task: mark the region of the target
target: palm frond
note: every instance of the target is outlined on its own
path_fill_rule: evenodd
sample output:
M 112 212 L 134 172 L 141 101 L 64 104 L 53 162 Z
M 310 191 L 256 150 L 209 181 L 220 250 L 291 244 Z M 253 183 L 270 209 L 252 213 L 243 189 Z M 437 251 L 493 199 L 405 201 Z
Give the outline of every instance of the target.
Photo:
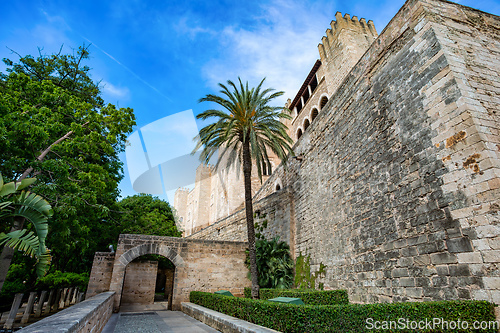
M 0 245 L 6 244 L 4 245 L 23 252 L 31 257 L 35 256 L 38 250 L 39 244 L 39 240 L 37 236 L 31 231 L 28 232 L 26 229 L 21 229 L 6 234 L 4 233 L 0 233 Z
M 270 88 L 263 89 L 265 78 L 254 88 L 249 88 L 248 82 L 244 83 L 239 77 L 237 82 L 228 80 L 226 84 L 219 83 L 220 95 L 209 94 L 199 100 L 201 102 L 211 102 L 220 106 L 223 110 L 209 109 L 197 115 L 198 119 L 206 120 L 212 118 L 216 121 L 200 130 L 199 135 L 195 138 L 196 144 L 193 154 L 201 148 L 200 160 L 204 163 L 208 163 L 215 154 L 220 153 L 215 167 L 219 167 L 222 160 L 227 161 L 225 167 L 236 164 L 242 164 L 242 143 L 249 141 L 252 158 L 256 164 L 258 177 L 262 179 L 262 168 L 263 164 L 269 165 L 269 152 L 273 152 L 279 159 L 284 160 L 293 153 L 291 146 L 293 140 L 288 136 L 286 127 L 280 120 L 285 119 L 291 119 L 290 110 L 282 107 L 273 106 L 269 104 L 276 98 L 283 95 L 283 91 L 276 91 Z

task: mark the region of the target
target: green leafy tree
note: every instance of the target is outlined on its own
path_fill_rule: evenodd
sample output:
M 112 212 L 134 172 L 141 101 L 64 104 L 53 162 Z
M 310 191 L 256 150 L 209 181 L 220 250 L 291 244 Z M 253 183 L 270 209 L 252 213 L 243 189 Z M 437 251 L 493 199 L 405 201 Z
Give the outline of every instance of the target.
M 116 229 L 115 205 L 119 194 L 118 184 L 122 177 L 122 164 L 117 155 L 125 149 L 126 138 L 135 124 L 133 110 L 129 108 L 118 108 L 111 104 L 106 105 L 100 96 L 99 84 L 90 79 L 89 67 L 82 65 L 89 56 L 88 48 L 82 46 L 72 54 L 59 54 L 20 57 L 17 63 L 4 58 L 8 67 L 6 73 L 0 73 L 0 136 L 2 143 L 0 154 L 0 170 L 7 179 L 19 181 L 27 177 L 37 177 L 38 181 L 32 190 L 46 199 L 52 206 L 54 211 L 47 243 L 52 250 L 54 269 L 77 272 L 90 270 L 94 251 L 106 249 L 110 242 L 110 235 L 114 236 Z M 12 255 L 5 246 L 0 259 L 0 267 L 9 266 Z M 15 226 L 12 231 L 22 229 L 22 222 Z M 4 280 L 5 276 L 0 276 L 0 281 Z
M 237 162 L 243 166 L 246 217 L 249 247 L 250 267 L 252 286 L 252 298 L 258 298 L 259 292 L 256 256 L 252 195 L 251 184 L 252 160 L 257 167 L 257 174 L 262 180 L 262 165 L 269 165 L 268 150 L 272 151 L 282 160 L 286 159 L 289 153 L 293 153 L 291 146 L 292 140 L 286 132 L 287 128 L 280 120 L 285 119 L 290 119 L 289 110 L 282 107 L 269 106 L 272 101 L 283 94 L 282 90 L 275 93 L 273 89 L 262 89 L 264 78 L 257 87 L 249 89 L 247 81 L 245 86 L 239 78 L 239 86 L 231 81 L 227 81 L 228 86 L 219 83 L 221 96 L 210 94 L 200 100 L 200 102 L 214 102 L 223 110 L 213 109 L 206 110 L 196 117 L 203 120 L 215 117 L 215 122 L 201 129 L 197 138 L 198 142 L 195 152 L 203 146 L 200 158 L 204 163 L 208 163 L 213 155 L 219 151 L 217 166 L 227 156 L 228 166 Z
M 43 276 L 47 270 L 51 258 L 48 250 L 45 245 L 45 242 L 48 231 L 47 219 L 53 214 L 50 204 L 41 197 L 33 193 L 22 190 L 35 182 L 36 179 L 28 178 L 18 182 L 4 183 L 2 176 L 0 172 L 0 219 L 4 228 L 16 224 L 16 218 L 22 218 L 28 220 L 36 231 L 30 231 L 27 229 L 20 229 L 8 233 L 0 232 L 0 244 L 15 250 L 23 251 L 28 256 L 37 258 L 36 270 L 38 277 Z M 3 267 L 5 270 L 4 275 L 6 275 L 9 267 Z M 4 281 L 0 281 L 0 290 L 2 289 Z
M 142 234 L 175 237 L 180 237 L 181 233 L 176 227 L 173 213 L 169 203 L 150 195 L 141 194 L 132 196 L 125 198 L 119 202 L 119 208 L 121 212 L 120 221 L 120 233 Z
M 289 247 L 287 243 L 283 241 L 279 242 L 279 237 L 277 237 L 272 240 L 260 239 L 256 241 L 256 254 L 258 273 L 258 282 L 260 288 L 267 288 L 286 289 L 291 287 L 293 283 L 293 261 L 290 256 Z M 250 263 L 248 255 L 246 262 L 248 267 Z

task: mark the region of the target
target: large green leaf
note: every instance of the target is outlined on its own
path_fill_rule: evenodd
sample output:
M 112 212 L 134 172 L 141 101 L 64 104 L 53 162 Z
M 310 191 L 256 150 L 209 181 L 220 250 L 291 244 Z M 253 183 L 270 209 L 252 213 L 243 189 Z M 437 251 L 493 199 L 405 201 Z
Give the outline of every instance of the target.
M 12 201 L 20 206 L 19 211 L 23 211 L 32 210 L 46 217 L 49 217 L 53 215 L 53 211 L 51 206 L 45 199 L 40 196 L 33 193 L 23 191 L 19 196 L 15 197 Z
M 0 190 L 0 197 L 4 197 L 8 195 L 12 194 L 16 192 L 16 184 L 13 182 L 9 182 L 11 183 L 4 184 Z
M 10 247 L 17 250 L 22 251 L 26 254 L 32 257 L 36 255 L 36 254 L 39 249 L 39 240 L 37 236 L 31 231 L 28 232 L 26 229 L 21 229 L 6 234 L 4 233 L 0 233 L 0 245 L 4 245 Z
M 26 229 L 22 229 L 5 234 L 6 233 L 0 233 L 0 245 L 6 244 L 4 245 L 23 252 L 28 256 L 37 258 L 36 268 L 36 272 L 39 277 L 43 276 L 47 271 L 51 261 L 50 251 L 39 241 L 39 237 L 31 231 L 28 232 Z
M 17 190 L 21 190 L 29 186 L 35 182 L 36 180 L 36 178 L 27 178 L 22 180 L 20 181 L 22 182 L 18 183 Z
M 16 216 L 23 217 L 32 223 L 35 232 L 24 229 L 13 231 L 7 234 L 3 233 L 0 234 L 0 244 L 24 252 L 26 255 L 37 258 L 36 271 L 38 276 L 43 276 L 47 270 L 51 260 L 49 252 L 45 245 L 45 241 L 48 233 L 48 229 L 47 218 L 53 215 L 52 207 L 45 199 L 38 195 L 26 191 L 16 194 L 19 189 L 24 188 L 34 183 L 35 178 L 29 178 L 17 183 L 12 182 L 5 184 L 2 179 L 1 193 L 0 197 L 5 198 L 3 202 L 0 202 L 0 218 L 4 218 L 10 216 Z

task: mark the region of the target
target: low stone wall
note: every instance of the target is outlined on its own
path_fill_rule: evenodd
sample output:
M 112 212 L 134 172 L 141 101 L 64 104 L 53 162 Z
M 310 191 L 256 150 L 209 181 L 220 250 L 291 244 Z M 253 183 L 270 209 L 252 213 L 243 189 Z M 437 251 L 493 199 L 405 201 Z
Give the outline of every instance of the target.
M 94 257 L 92 269 L 86 294 L 86 299 L 87 299 L 101 293 L 109 290 L 115 256 L 115 252 L 96 252 Z
M 109 319 L 112 313 L 113 303 L 115 292 L 104 292 L 53 315 L 37 322 L 19 331 L 23 333 L 48 332 L 87 332 L 100 333 Z
M 226 333 L 244 332 L 247 333 L 277 333 L 278 331 L 248 322 L 204 307 L 199 305 L 188 302 L 182 302 L 181 307 L 182 311 L 186 314 L 221 332 Z

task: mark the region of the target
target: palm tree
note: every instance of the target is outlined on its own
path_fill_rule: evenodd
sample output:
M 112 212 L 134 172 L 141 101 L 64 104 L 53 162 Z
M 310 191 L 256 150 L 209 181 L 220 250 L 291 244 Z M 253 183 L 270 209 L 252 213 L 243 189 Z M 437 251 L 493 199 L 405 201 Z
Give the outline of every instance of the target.
M 10 218 L 19 219 L 25 219 L 31 222 L 35 230 L 35 232 L 26 229 L 14 230 L 8 233 L 0 232 L 0 246 L 4 245 L 13 249 L 22 251 L 27 255 L 37 257 L 36 272 L 39 277 L 43 276 L 47 270 L 51 259 L 49 252 L 45 245 L 45 242 L 48 231 L 47 219 L 54 214 L 50 205 L 45 199 L 35 194 L 25 191 L 18 192 L 23 189 L 32 184 L 36 179 L 32 178 L 27 178 L 17 182 L 4 183 L 2 175 L 0 173 L 0 220 L 2 224 Z M 3 285 L 9 266 L 8 266 L 0 272 L 0 291 Z
M 249 89 L 248 82 L 244 85 L 239 77 L 239 87 L 228 79 L 227 85 L 219 83 L 221 96 L 209 94 L 199 100 L 199 102 L 214 102 L 224 110 L 210 109 L 196 116 L 200 119 L 216 118 L 215 122 L 201 129 L 197 138 L 197 145 L 193 153 L 203 147 L 200 157 L 202 162 L 208 164 L 213 154 L 220 150 L 216 166 L 217 168 L 224 157 L 227 156 L 227 168 L 237 162 L 237 166 L 243 165 L 246 216 L 249 248 L 250 267 L 252 286 L 252 298 L 258 298 L 259 293 L 258 276 L 256 256 L 251 183 L 252 161 L 254 161 L 257 168 L 258 177 L 262 180 L 262 167 L 269 164 L 268 150 L 272 151 L 280 160 L 286 160 L 289 153 L 294 154 L 290 145 L 293 141 L 286 132 L 287 128 L 280 120 L 285 119 L 291 119 L 289 109 L 268 105 L 272 100 L 284 94 L 282 91 L 276 92 L 272 89 L 262 89 L 264 78 L 257 87 Z

